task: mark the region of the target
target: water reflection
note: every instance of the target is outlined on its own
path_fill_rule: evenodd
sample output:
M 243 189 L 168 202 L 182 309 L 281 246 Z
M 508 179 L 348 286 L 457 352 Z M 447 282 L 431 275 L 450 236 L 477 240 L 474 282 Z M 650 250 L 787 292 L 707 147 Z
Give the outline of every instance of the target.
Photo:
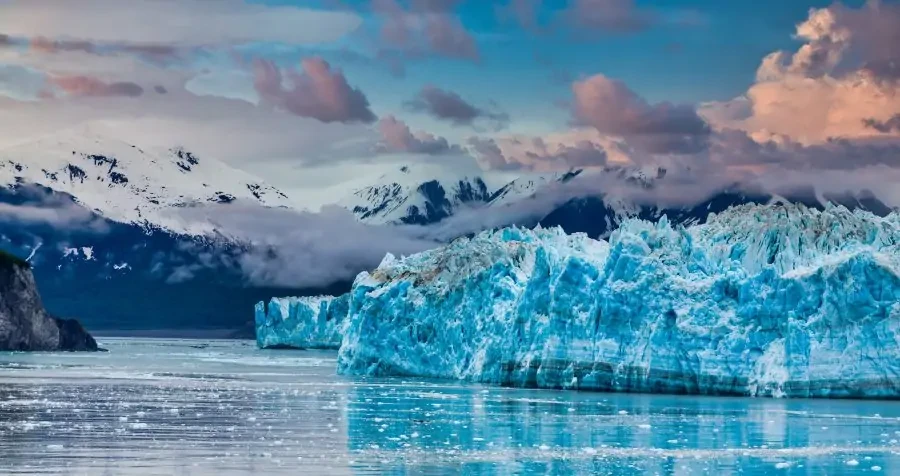
M 537 391 L 415 380 L 352 380 L 334 376 L 334 354 L 318 352 L 262 352 L 246 344 L 221 341 L 199 349 L 191 341 L 117 340 L 105 343 L 111 354 L 0 354 L 0 474 L 248 474 L 622 474 L 843 474 L 854 472 L 891 474 L 900 471 L 896 450 L 900 449 L 900 405 L 890 402 L 751 400 Z
M 485 474 L 511 473 L 670 474 L 768 474 L 776 470 L 789 474 L 818 474 L 827 469 L 889 470 L 897 467 L 893 452 L 900 429 L 896 403 L 790 401 L 589 394 L 441 385 L 436 389 L 411 388 L 401 385 L 367 385 L 351 388 L 347 412 L 349 448 L 365 456 L 362 460 L 393 473 L 422 472 Z

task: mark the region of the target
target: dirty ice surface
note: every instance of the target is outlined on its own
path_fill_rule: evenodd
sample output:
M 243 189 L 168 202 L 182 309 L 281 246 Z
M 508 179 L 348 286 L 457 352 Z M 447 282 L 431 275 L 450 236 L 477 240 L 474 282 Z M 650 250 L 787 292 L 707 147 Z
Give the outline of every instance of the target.
M 335 376 L 336 352 L 257 350 L 253 342 L 105 338 L 101 344 L 111 352 L 96 354 L 0 354 L 0 474 L 158 474 L 162 475 L 297 474 L 724 474 L 900 474 L 900 402 L 787 400 L 630 395 L 504 388 L 416 379 L 368 379 Z

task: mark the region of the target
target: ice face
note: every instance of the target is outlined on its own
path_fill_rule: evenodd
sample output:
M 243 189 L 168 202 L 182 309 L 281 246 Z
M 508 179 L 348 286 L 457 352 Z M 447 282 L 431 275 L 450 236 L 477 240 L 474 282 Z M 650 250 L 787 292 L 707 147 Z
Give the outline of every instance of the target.
M 605 242 L 552 229 L 490 231 L 427 252 L 400 259 L 388 256 L 374 272 L 359 275 L 350 294 L 346 327 L 339 357 L 339 372 L 347 374 L 420 376 L 469 380 L 515 386 L 644 392 L 823 397 L 899 397 L 900 391 L 900 214 L 884 218 L 835 206 L 819 211 L 798 205 L 740 206 L 710 218 L 706 225 L 673 228 L 664 218 L 657 223 L 629 220 Z M 293 302 L 270 307 L 266 322 L 282 315 L 298 316 L 283 321 L 314 322 L 310 305 Z M 306 323 L 293 328 L 308 333 Z
M 326 296 L 294 298 L 273 298 L 267 306 L 262 302 L 257 304 L 255 310 L 255 320 L 257 343 L 260 348 L 290 347 L 295 348 L 338 348 L 341 342 L 341 328 L 348 313 L 349 295 L 334 298 Z

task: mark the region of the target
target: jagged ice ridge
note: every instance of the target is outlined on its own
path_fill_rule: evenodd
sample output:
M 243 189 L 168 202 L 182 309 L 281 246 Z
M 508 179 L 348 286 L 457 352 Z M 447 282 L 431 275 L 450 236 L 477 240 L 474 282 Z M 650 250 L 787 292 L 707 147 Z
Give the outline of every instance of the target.
M 833 205 L 821 211 L 800 205 L 737 206 L 696 227 L 672 227 L 664 217 L 657 223 L 629 219 L 605 241 L 596 241 L 579 234 L 567 235 L 558 229 L 502 229 L 455 241 L 448 246 L 400 259 L 388 256 L 375 271 L 359 275 L 350 294 L 339 359 L 339 372 L 347 374 L 396 375 L 460 379 L 514 386 L 640 392 L 809 397 L 899 397 L 900 388 L 900 214 L 882 217 Z

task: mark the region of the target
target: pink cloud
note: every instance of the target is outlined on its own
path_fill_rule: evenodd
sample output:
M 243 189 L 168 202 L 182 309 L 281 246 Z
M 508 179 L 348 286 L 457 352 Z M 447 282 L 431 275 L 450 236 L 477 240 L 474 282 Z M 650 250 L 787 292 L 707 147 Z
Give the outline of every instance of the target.
M 617 33 L 628 33 L 644 29 L 651 25 L 653 18 L 649 13 L 637 8 L 634 0 L 572 0 L 570 6 L 562 13 L 563 17 L 569 25 L 584 30 Z
M 271 61 L 259 59 L 254 62 L 255 88 L 263 101 L 298 116 L 315 118 L 323 122 L 353 122 L 372 123 L 377 119 L 370 107 L 368 100 L 362 91 L 349 85 L 346 78 L 340 70 L 332 69 L 328 63 L 320 58 L 315 57 L 302 60 L 300 72 L 289 70 L 284 73 Z M 285 87 L 284 76 L 289 79 L 290 85 Z
M 804 42 L 795 52 L 777 51 L 763 59 L 757 73 L 757 79 L 744 96 L 731 103 L 747 103 L 746 113 L 738 117 L 721 117 L 720 112 L 727 109 L 727 103 L 713 103 L 704 108 L 704 114 L 719 128 L 736 128 L 746 131 L 761 142 L 782 137 L 805 144 L 820 144 L 835 138 L 869 138 L 887 134 L 900 137 L 900 130 L 890 127 L 874 127 L 881 124 L 889 124 L 893 116 L 900 112 L 900 4 L 871 0 L 859 8 L 851 8 L 838 3 L 829 7 L 811 10 L 807 19 L 796 26 L 796 37 Z
M 562 134 L 549 135 L 544 137 L 518 135 L 494 138 L 472 137 L 468 143 L 477 159 L 487 168 L 494 170 L 522 170 L 546 172 L 551 171 L 565 171 L 577 168 L 603 167 L 614 160 L 619 161 L 615 145 L 599 135 L 596 131 L 586 130 L 572 130 Z
M 91 53 L 95 51 L 95 46 L 91 42 L 76 40 L 55 40 L 44 37 L 37 37 L 29 40 L 29 45 L 32 50 L 43 53 L 55 53 L 69 51 L 79 51 Z
M 622 137 L 632 145 L 653 153 L 692 153 L 703 149 L 710 131 L 709 127 L 692 106 L 667 103 L 650 104 L 631 90 L 623 83 L 599 74 L 573 83 L 572 90 L 574 95 L 573 114 L 576 122 L 594 127 L 602 134 Z
M 446 139 L 421 131 L 414 134 L 407 124 L 393 116 L 388 116 L 379 120 L 378 127 L 383 139 L 380 150 L 384 152 L 407 153 L 417 153 L 435 155 L 451 152 L 463 152 L 456 146 L 450 145 Z
M 107 83 L 97 78 L 86 76 L 58 76 L 49 78 L 49 83 L 60 89 L 70 96 L 83 96 L 92 97 L 115 96 L 136 97 L 142 95 L 144 91 L 142 87 L 132 82 L 117 82 Z
M 390 57 L 389 51 L 393 50 L 407 56 L 415 56 L 437 55 L 452 58 L 472 60 L 478 60 L 479 54 L 476 42 L 457 16 L 452 14 L 452 10 L 460 3 L 455 0 L 415 0 L 406 8 L 396 0 L 373 0 L 372 10 L 382 18 L 380 36 L 385 45 L 381 52 L 383 57 Z
M 435 118 L 449 121 L 456 125 L 471 125 L 477 120 L 485 120 L 491 122 L 496 130 L 505 127 L 509 121 L 508 115 L 504 113 L 480 108 L 468 102 L 455 92 L 444 90 L 427 84 L 412 101 L 407 102 L 407 106 L 413 110 L 427 113 Z

